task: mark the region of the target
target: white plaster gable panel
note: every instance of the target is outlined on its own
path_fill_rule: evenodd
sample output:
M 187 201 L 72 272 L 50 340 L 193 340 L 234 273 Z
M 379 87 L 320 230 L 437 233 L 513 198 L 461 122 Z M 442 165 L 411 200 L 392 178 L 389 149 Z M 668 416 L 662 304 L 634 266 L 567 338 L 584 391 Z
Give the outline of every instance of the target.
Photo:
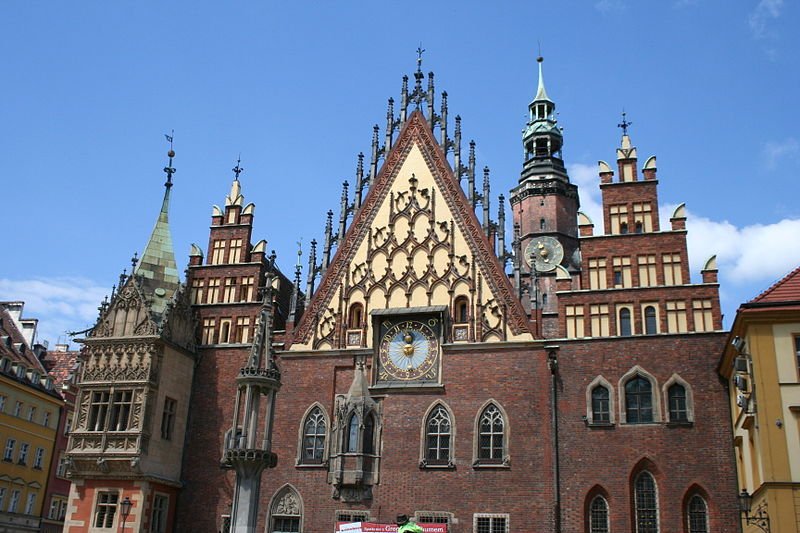
M 509 323 L 510 303 L 509 293 L 501 294 L 497 287 L 510 290 L 510 285 L 484 236 L 472 210 L 449 169 L 436 166 L 436 156 L 444 158 L 436 146 L 434 157 L 423 139 L 412 138 L 402 147 L 403 134 L 390 156 L 405 147 L 400 159 L 392 166 L 389 158 L 361 209 L 347 234 L 344 245 L 340 247 L 318 293 L 314 295 L 305 320 L 314 320 L 305 339 L 296 338 L 291 348 L 297 350 L 372 346 L 370 312 L 377 310 L 445 306 L 451 310 L 456 298 L 466 299 L 468 306 L 469 338 L 461 340 L 488 341 L 532 339 L 526 328 L 521 328 L 518 314 L 515 329 Z M 331 280 L 337 261 L 346 261 Z M 350 343 L 353 338 L 362 340 L 359 344 Z M 326 282 L 330 291 L 325 294 Z

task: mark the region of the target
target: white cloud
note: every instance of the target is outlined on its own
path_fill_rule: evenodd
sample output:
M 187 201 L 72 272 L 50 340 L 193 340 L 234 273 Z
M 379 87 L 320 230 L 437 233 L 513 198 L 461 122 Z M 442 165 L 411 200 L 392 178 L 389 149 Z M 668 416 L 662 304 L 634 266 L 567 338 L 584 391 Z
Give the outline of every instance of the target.
M 769 141 L 765 143 L 762 149 L 762 156 L 764 157 L 766 166 L 770 169 L 775 169 L 782 160 L 787 159 L 796 159 L 800 154 L 800 142 L 795 138 L 791 137 L 781 141 Z
M 37 338 L 39 342 L 47 340 L 52 348 L 54 342 L 66 342 L 65 332 L 85 329 L 94 324 L 98 314 L 97 308 L 104 296 L 110 292 L 110 288 L 102 287 L 93 281 L 83 278 L 36 278 L 21 280 L 0 278 L 0 299 L 25 302 L 23 317 L 38 318 Z
M 765 289 L 800 264 L 800 219 L 787 218 L 771 224 L 756 224 L 742 227 L 738 227 L 727 221 L 716 221 L 687 212 L 688 245 L 691 270 L 694 276 L 700 271 L 709 257 L 716 254 L 722 284 L 730 283 L 737 286 L 758 285 Z M 662 207 L 661 220 L 667 223 L 675 207 L 675 205 Z
M 774 19 L 779 18 L 783 4 L 783 0 L 760 0 L 755 8 L 748 17 L 748 24 L 753 35 L 757 39 L 762 39 L 774 36 L 769 29 L 768 24 Z
M 595 231 L 602 233 L 603 229 L 602 202 L 600 194 L 598 168 L 597 166 L 582 164 L 581 163 L 568 165 L 568 170 L 570 181 L 578 186 L 580 202 L 580 211 L 584 212 L 591 219 L 595 226 Z

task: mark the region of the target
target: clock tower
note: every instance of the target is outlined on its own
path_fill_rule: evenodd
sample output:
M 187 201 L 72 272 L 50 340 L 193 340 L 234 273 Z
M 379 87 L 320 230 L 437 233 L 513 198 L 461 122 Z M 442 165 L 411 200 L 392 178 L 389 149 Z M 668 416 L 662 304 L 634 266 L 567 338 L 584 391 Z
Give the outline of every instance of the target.
M 522 134 L 524 163 L 518 185 L 511 192 L 510 197 L 517 243 L 515 251 L 519 256 L 520 278 L 519 291 L 528 295 L 522 299 L 539 334 L 548 337 L 548 321 L 557 327 L 555 292 L 555 280 L 558 275 L 577 272 L 580 266 L 577 226 L 577 216 L 579 204 L 577 187 L 569 179 L 562 157 L 563 135 L 555 115 L 555 104 L 549 97 L 545 89 L 542 70 L 543 58 L 537 58 L 539 75 L 537 92 L 534 99 L 529 105 L 529 120 Z M 551 321 L 546 318 L 553 314 Z

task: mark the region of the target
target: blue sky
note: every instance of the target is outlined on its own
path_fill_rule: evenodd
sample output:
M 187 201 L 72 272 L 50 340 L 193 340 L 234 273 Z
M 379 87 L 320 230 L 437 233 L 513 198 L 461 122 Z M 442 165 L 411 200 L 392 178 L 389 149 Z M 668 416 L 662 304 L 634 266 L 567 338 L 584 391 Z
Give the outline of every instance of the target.
M 342 180 L 353 180 L 357 152 L 369 152 L 372 124 L 384 125 L 387 97 L 398 98 L 402 75 L 414 73 L 417 45 L 426 48 L 423 67 L 436 73 L 437 92 L 448 91 L 450 116 L 463 116 L 464 143 L 477 141 L 478 165 L 492 168 L 492 195 L 506 193 L 517 182 L 522 162 L 520 134 L 536 84 L 536 55 L 541 44 L 548 93 L 556 102 L 565 137 L 564 154 L 572 179 L 580 185 L 582 206 L 599 225 L 596 161 L 613 161 L 622 109 L 626 109 L 641 161 L 657 154 L 661 202 L 668 215 L 682 201 L 689 209 L 690 256 L 694 278 L 709 255 L 718 254 L 726 326 L 737 308 L 800 263 L 800 208 L 797 201 L 800 170 L 800 107 L 799 4 L 782 0 L 712 0 L 521 2 L 168 2 L 54 2 L 10 0 L 0 4 L 3 82 L 0 89 L 0 180 L 4 194 L 5 227 L 0 265 L 0 299 L 26 300 L 25 315 L 40 318 L 40 338 L 55 343 L 64 332 L 91 326 L 97 307 L 135 251 L 141 253 L 155 221 L 163 193 L 166 144 L 163 134 L 175 129 L 176 171 L 170 216 L 178 263 L 185 266 L 191 242 L 206 249 L 212 204 L 223 204 L 238 154 L 245 169 L 241 179 L 245 199 L 256 204 L 255 239 L 265 238 L 278 254 L 281 268 L 291 271 L 298 241 L 321 240 L 326 209 L 338 210 Z

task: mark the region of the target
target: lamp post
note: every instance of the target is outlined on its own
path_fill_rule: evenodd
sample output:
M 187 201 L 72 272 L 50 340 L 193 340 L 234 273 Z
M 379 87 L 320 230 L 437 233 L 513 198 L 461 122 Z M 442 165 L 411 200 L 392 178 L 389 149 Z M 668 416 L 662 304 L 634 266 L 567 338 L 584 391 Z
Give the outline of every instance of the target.
M 739 512 L 744 515 L 745 523 L 747 525 L 754 525 L 766 533 L 770 533 L 769 515 L 766 511 L 766 505 L 762 502 L 757 509 L 757 513 L 751 516 L 750 514 L 752 502 L 752 495 L 750 495 L 746 489 L 743 489 L 738 497 L 739 503 Z
M 120 504 L 122 520 L 122 529 L 124 533 L 125 525 L 133 504 L 127 495 Z

